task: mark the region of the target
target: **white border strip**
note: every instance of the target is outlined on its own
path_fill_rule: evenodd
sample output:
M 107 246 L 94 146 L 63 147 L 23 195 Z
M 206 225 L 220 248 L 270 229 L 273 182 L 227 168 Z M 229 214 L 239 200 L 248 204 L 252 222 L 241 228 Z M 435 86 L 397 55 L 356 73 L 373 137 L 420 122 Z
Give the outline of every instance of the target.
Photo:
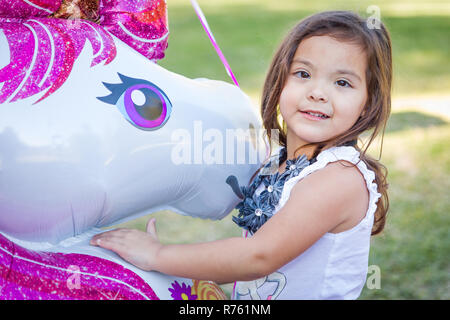
M 46 26 L 39 21 L 32 19 L 28 21 L 32 21 L 40 25 L 45 31 L 50 41 L 51 51 L 51 55 L 49 64 L 47 68 L 46 72 L 38 85 L 40 87 L 42 87 L 44 83 L 47 79 L 48 78 L 54 63 L 55 57 L 55 47 L 54 40 L 50 32 Z
M 42 10 L 51 14 L 54 12 L 48 9 L 44 8 L 43 8 L 27 0 L 22 0 L 26 3 L 31 6 L 36 8 L 40 10 Z
M 30 66 L 27 70 L 24 78 L 20 84 L 16 89 L 9 97 L 5 102 L 5 103 L 9 103 L 20 91 L 23 87 L 28 79 L 33 69 L 36 62 L 37 55 L 39 46 L 38 41 L 37 35 L 35 31 L 29 24 L 25 23 L 23 23 L 23 25 L 30 29 L 33 35 L 35 42 L 33 57 Z
M 84 21 L 82 21 L 80 22 L 88 26 L 94 31 L 97 36 L 97 37 L 101 44 L 101 48 L 98 51 L 93 57 L 92 60 L 94 60 L 99 56 L 100 56 L 104 49 L 104 43 L 102 38 L 98 31 L 91 25 L 88 23 Z M 92 47 L 92 44 L 91 45 Z
M 166 34 L 159 38 L 155 39 L 145 39 L 137 36 L 129 31 L 121 22 L 122 21 L 118 21 L 117 24 L 120 26 L 123 31 L 134 39 L 142 42 L 149 43 L 156 43 L 161 41 L 168 37 L 169 33 L 168 31 Z

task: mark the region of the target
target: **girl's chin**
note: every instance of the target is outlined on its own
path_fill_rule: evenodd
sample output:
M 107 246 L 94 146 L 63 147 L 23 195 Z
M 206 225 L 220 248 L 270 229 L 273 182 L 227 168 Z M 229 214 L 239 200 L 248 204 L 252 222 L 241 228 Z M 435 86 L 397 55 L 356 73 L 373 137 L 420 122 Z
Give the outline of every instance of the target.
M 299 146 L 303 146 L 309 144 L 316 144 L 328 140 L 326 139 L 322 139 L 319 135 L 319 137 L 315 135 L 307 135 L 300 133 L 293 133 L 289 139 L 288 137 L 288 140 L 293 142 L 293 143 L 299 147 Z M 294 136 L 293 138 L 292 140 L 292 136 Z
M 296 140 L 303 141 L 306 143 L 317 143 L 325 141 L 331 138 L 333 137 L 327 135 L 322 132 L 318 132 L 321 131 L 316 129 L 318 128 L 309 128 L 312 130 L 308 130 L 308 126 L 303 124 L 299 124 L 294 130 L 292 130 L 291 134 L 296 136 Z

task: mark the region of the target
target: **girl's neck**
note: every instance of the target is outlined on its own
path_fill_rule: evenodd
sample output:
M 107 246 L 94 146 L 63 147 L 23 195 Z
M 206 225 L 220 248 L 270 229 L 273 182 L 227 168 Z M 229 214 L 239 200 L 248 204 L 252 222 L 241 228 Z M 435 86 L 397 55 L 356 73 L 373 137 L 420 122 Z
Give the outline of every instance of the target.
M 299 157 L 301 155 L 305 154 L 308 159 L 311 159 L 317 146 L 315 145 L 310 145 L 298 146 L 291 144 L 287 143 L 286 150 L 287 148 L 287 159 L 295 159 Z
M 309 161 L 313 156 L 314 152 L 316 148 L 316 145 L 308 145 L 308 143 L 300 139 L 296 135 L 293 136 L 288 133 L 286 139 L 286 143 L 287 157 L 283 162 L 279 164 L 278 172 L 281 174 L 284 172 L 286 165 L 286 161 L 289 160 L 295 159 L 301 155 L 305 154 Z M 298 151 L 295 153 L 296 149 Z
M 287 159 L 292 159 L 296 158 L 301 155 L 304 154 L 306 155 L 308 159 L 311 159 L 313 155 L 316 148 L 316 145 L 308 145 L 308 142 L 305 141 L 298 137 L 289 130 L 288 130 L 286 138 Z M 294 152 L 298 149 L 297 153 Z

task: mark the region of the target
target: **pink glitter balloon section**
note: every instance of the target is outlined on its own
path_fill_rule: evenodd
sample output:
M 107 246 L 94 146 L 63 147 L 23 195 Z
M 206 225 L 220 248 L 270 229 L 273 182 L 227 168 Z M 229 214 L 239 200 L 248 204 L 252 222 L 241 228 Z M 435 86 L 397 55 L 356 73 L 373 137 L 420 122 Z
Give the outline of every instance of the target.
M 51 300 L 55 299 L 106 300 L 159 300 L 152 288 L 141 278 L 137 274 L 122 266 L 111 261 L 92 256 L 80 254 L 69 254 L 46 252 L 39 252 L 25 249 L 17 245 L 0 234 L 0 299 L 11 300 Z
M 86 40 L 90 42 L 94 50 L 94 54 L 91 67 L 103 62 L 106 66 L 116 57 L 116 49 L 112 34 L 117 37 L 149 59 L 155 61 L 163 58 L 167 45 L 168 34 L 166 4 L 164 0 L 124 0 L 120 1 L 106 0 L 99 0 L 99 23 L 81 19 L 69 20 L 47 17 L 60 8 L 61 0 L 41 0 L 37 1 L 9 0 L 1 0 L 0 5 L 0 28 L 3 32 L 9 45 L 10 57 L 10 63 L 0 70 L 0 83 L 4 82 L 0 96 L 0 103 L 11 102 L 27 98 L 41 92 L 47 91 L 36 103 L 46 98 L 62 86 L 70 74 L 75 61 L 84 47 Z

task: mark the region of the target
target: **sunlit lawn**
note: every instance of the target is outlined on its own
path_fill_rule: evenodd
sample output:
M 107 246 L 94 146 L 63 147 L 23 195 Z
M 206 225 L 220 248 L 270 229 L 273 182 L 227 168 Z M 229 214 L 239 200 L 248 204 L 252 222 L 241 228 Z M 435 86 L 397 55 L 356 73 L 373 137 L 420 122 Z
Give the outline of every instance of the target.
M 450 89 L 450 43 L 449 39 L 450 21 L 450 3 L 443 1 L 374 1 L 370 0 L 340 1 L 256 0 L 202 0 L 199 1 L 217 40 L 243 89 L 248 93 L 259 96 L 265 74 L 274 51 L 285 34 L 300 19 L 321 10 L 354 10 L 366 17 L 370 16 L 366 11 L 370 5 L 379 5 L 382 20 L 390 30 L 393 44 L 395 71 L 395 95 L 423 92 L 440 92 L 444 89 Z M 202 28 L 188 0 L 168 0 L 170 32 L 169 48 L 166 52 L 166 58 L 159 63 L 176 72 L 192 78 L 205 77 L 230 81 L 221 63 Z
M 390 198 L 390 208 L 386 229 L 381 236 L 373 237 L 369 264 L 379 265 L 381 272 L 381 290 L 365 289 L 361 298 L 418 299 L 446 299 L 450 297 L 449 286 L 450 222 L 450 203 L 448 195 L 450 188 L 450 154 L 449 150 L 450 132 L 450 124 L 441 118 L 415 112 L 401 112 L 392 114 L 391 121 L 392 125 L 385 137 L 382 160 L 389 168 Z
M 386 228 L 382 235 L 373 237 L 369 264 L 379 266 L 381 273 L 381 289 L 364 288 L 361 299 L 449 299 L 450 245 L 449 227 L 450 223 L 450 124 L 444 116 L 432 113 L 424 108 L 396 108 L 395 104 L 386 133 L 381 161 L 389 168 L 390 209 Z M 355 10 L 366 16 L 366 7 L 374 4 L 380 6 L 382 19 L 390 30 L 393 41 L 395 75 L 394 96 L 423 95 L 450 95 L 450 33 L 450 7 L 446 2 L 428 1 L 425 6 L 423 1 L 300 1 L 294 0 L 222 0 L 206 1 L 199 1 L 217 40 L 222 48 L 242 87 L 257 102 L 266 71 L 271 57 L 284 33 L 301 18 L 319 10 L 344 9 Z M 192 78 L 203 77 L 230 81 L 204 33 L 192 9 L 188 0 L 168 0 L 170 28 L 171 33 L 166 58 L 159 63 L 168 69 Z M 231 221 L 231 215 L 220 221 L 203 220 L 180 216 L 171 212 L 164 211 L 155 213 L 161 241 L 165 243 L 181 243 L 207 241 L 232 236 L 240 236 L 241 232 Z M 124 224 L 129 227 L 144 228 L 147 217 Z M 375 145 L 370 151 L 374 156 L 379 154 Z M 223 287 L 229 293 L 232 286 L 228 285 Z

